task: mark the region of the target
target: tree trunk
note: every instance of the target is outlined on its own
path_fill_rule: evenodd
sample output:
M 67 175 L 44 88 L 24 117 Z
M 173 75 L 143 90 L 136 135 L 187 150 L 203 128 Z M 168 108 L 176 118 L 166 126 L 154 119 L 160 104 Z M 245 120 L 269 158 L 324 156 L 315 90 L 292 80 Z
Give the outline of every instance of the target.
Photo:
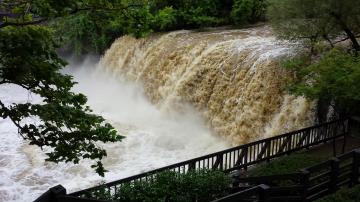
M 333 12 L 331 12 L 331 14 L 337 21 L 343 30 L 347 35 L 351 41 L 354 49 L 356 52 L 360 52 L 360 46 L 357 40 L 355 35 L 350 29 L 347 25 L 341 18 L 341 16 Z

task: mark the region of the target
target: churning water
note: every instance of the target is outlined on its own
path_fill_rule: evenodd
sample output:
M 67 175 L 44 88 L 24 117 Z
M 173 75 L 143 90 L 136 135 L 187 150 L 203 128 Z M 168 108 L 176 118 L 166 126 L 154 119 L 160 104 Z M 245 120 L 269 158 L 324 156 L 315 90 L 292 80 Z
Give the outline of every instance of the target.
M 45 156 L 41 150 L 34 146 L 30 146 L 17 134 L 17 130 L 9 120 L 0 120 L 0 201 L 19 201 L 27 202 L 32 201 L 49 188 L 61 183 L 68 191 L 75 191 L 106 181 L 112 181 L 138 173 L 202 155 L 229 147 L 225 141 L 215 136 L 211 130 L 207 128 L 198 114 L 190 106 L 186 106 L 182 112 L 166 111 L 160 111 L 157 107 L 150 103 L 144 94 L 142 87 L 137 84 L 123 81 L 103 72 L 103 68 L 97 68 L 90 59 L 80 66 L 68 68 L 67 72 L 73 75 L 79 83 L 74 90 L 88 96 L 88 103 L 95 112 L 102 115 L 117 128 L 120 133 L 126 136 L 123 142 L 103 145 L 107 149 L 108 157 L 103 161 L 105 166 L 109 171 L 104 179 L 96 175 L 90 167 L 90 162 L 83 161 L 78 165 L 66 164 L 62 163 L 58 164 L 44 162 Z M 0 87 L 0 99 L 7 104 L 25 102 L 40 102 L 39 98 L 18 87 L 10 85 Z

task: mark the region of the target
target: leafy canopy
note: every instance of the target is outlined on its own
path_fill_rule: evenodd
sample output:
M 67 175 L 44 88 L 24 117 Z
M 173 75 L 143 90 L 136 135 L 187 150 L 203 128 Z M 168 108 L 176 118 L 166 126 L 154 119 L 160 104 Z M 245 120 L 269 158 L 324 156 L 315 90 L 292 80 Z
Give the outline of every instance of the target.
M 312 60 L 307 56 L 299 57 L 288 61 L 285 66 L 296 73 L 296 76 L 293 81 L 289 84 L 288 89 L 293 93 L 297 95 L 303 95 L 311 99 L 316 99 L 321 98 L 321 100 L 332 106 L 335 111 L 339 115 L 352 115 L 360 113 L 358 107 L 360 103 L 360 57 L 352 55 L 337 49 L 333 49 L 323 55 L 319 61 L 312 63 L 308 62 Z
M 0 100 L 0 117 L 10 119 L 18 128 L 18 132 L 24 139 L 29 140 L 30 144 L 48 148 L 48 161 L 56 162 L 72 162 L 76 164 L 82 159 L 90 159 L 94 162 L 92 166 L 98 174 L 103 176 L 105 171 L 101 161 L 106 155 L 106 151 L 98 145 L 98 142 L 116 142 L 121 141 L 123 137 L 117 133 L 111 125 L 106 123 L 102 117 L 92 114 L 90 109 L 86 104 L 87 100 L 84 95 L 71 92 L 74 83 L 71 76 L 60 74 L 60 70 L 67 64 L 57 54 L 58 43 L 54 38 L 54 31 L 43 22 L 51 19 L 77 13 L 83 10 L 111 9 L 122 9 L 126 7 L 118 1 L 100 1 L 93 0 L 75 1 L 69 0 L 65 1 L 43 0 L 20 0 L 16 1 L 2 0 L 0 4 L 1 15 L 0 20 L 0 85 L 15 84 L 41 97 L 43 101 L 39 104 L 27 103 L 14 103 L 9 105 L 4 103 Z M 34 118 L 39 121 L 29 121 L 29 118 Z
M 288 90 L 297 95 L 303 95 L 311 99 L 318 100 L 318 117 L 323 120 L 327 119 L 330 105 L 335 112 L 331 115 L 338 116 L 343 116 L 359 114 L 358 107 L 360 103 L 359 85 L 360 77 L 360 72 L 359 54 L 360 48 L 358 40 L 360 32 L 360 1 L 346 0 L 339 1 L 335 0 L 270 0 L 270 5 L 268 9 L 268 14 L 274 29 L 278 36 L 284 39 L 291 40 L 308 46 L 310 51 L 302 56 L 297 57 L 285 63 L 285 66 L 289 68 L 294 74 L 294 79 L 289 82 Z
M 64 43 L 75 49 L 77 53 L 81 53 L 94 51 L 100 53 L 104 52 L 116 38 L 126 34 L 131 34 L 137 37 L 143 37 L 152 32 L 159 32 L 183 29 L 195 29 L 213 26 L 225 25 L 229 25 L 233 24 L 238 25 L 253 23 L 264 19 L 265 9 L 267 5 L 265 0 L 166 0 L 148 0 L 139 4 L 143 6 L 136 6 L 130 7 L 122 12 L 103 12 L 100 10 L 92 10 L 82 11 L 80 15 L 72 15 L 66 18 L 59 19 L 53 26 Z
M 232 20 L 236 25 L 240 25 L 254 23 L 261 20 L 265 17 L 265 14 L 267 6 L 267 0 L 235 0 L 233 6 L 231 13 Z
M 351 40 L 352 46 L 356 51 L 360 51 L 360 47 L 356 38 L 360 33 L 360 1 L 346 0 L 315 0 L 269 0 L 270 4 L 268 11 L 269 17 L 275 31 L 281 38 L 298 41 L 299 40 L 305 40 L 312 45 L 321 40 L 325 40 L 332 46 L 339 42 L 347 39 Z

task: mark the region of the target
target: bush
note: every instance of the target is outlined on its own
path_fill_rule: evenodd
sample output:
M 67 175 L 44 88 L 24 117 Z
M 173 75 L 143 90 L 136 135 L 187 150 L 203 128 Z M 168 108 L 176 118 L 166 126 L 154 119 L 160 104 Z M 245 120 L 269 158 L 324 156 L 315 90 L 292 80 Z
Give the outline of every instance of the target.
M 333 194 L 320 199 L 315 202 L 356 202 L 360 201 L 360 185 L 358 185 L 354 187 L 349 189 L 342 189 L 339 191 Z
M 249 176 L 258 176 L 275 175 L 293 173 L 298 171 L 303 168 L 311 166 L 323 161 L 327 159 L 326 158 L 312 155 L 299 153 L 294 155 L 282 157 L 274 160 L 269 163 L 264 163 L 260 164 L 253 169 L 249 170 Z
M 254 23 L 264 18 L 267 5 L 266 1 L 264 0 L 235 0 L 232 8 L 231 15 L 232 20 L 234 24 L 241 25 L 245 24 Z
M 215 199 L 229 194 L 229 187 L 231 180 L 226 174 L 220 171 L 204 170 L 194 171 L 184 174 L 168 171 L 160 173 L 155 176 L 153 181 L 143 182 L 145 181 L 139 182 L 140 181 L 125 184 L 118 190 L 117 194 L 113 195 L 103 189 L 93 193 L 92 197 L 97 199 L 106 200 L 133 202 L 141 201 L 145 202 L 162 201 L 187 202 L 198 201 L 196 202 L 211 201 Z
M 160 10 L 154 18 L 153 26 L 155 29 L 156 30 L 163 31 L 171 29 L 177 24 L 177 20 L 176 16 L 177 12 L 171 7 L 165 7 L 165 8 Z
M 325 53 L 319 60 L 309 64 L 310 58 L 306 56 L 292 59 L 285 63 L 284 66 L 295 73 L 295 77 L 293 80 L 289 81 L 288 90 L 292 93 L 299 96 L 303 96 L 314 100 L 321 99 L 324 104 L 328 103 L 326 107 L 331 106 L 338 117 L 343 117 L 356 115 L 360 114 L 359 106 L 360 104 L 360 82 L 359 84 L 360 76 L 360 57 L 350 54 L 338 49 L 333 49 L 330 51 Z M 325 116 L 330 113 L 324 112 Z

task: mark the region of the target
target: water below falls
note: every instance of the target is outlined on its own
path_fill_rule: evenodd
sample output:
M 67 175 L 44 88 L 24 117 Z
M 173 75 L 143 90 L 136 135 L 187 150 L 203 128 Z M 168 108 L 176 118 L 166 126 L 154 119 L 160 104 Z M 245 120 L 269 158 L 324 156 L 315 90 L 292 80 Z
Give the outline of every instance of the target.
M 70 192 L 89 187 L 105 181 L 111 181 L 119 179 L 145 171 L 227 148 L 229 144 L 215 135 L 205 124 L 199 114 L 189 106 L 185 106 L 181 112 L 167 111 L 162 111 L 148 101 L 141 86 L 137 84 L 123 81 L 119 78 L 115 78 L 103 72 L 103 68 L 96 68 L 93 62 L 89 60 L 80 65 L 71 67 L 66 70 L 69 74 L 73 75 L 78 83 L 74 90 L 88 96 L 88 103 L 96 113 L 103 115 L 109 122 L 113 124 L 120 133 L 127 137 L 123 142 L 103 145 L 107 150 L 108 158 L 103 161 L 105 166 L 109 171 L 104 178 L 100 178 L 90 167 L 90 162 L 83 161 L 78 165 L 61 163 L 57 164 L 44 162 L 45 156 L 43 152 L 35 146 L 29 146 L 17 133 L 16 127 L 8 120 L 0 119 L 0 201 L 6 201 L 29 202 L 35 199 L 49 188 L 56 185 L 61 184 Z M 0 87 L 0 99 L 7 104 L 25 102 L 40 102 L 39 98 L 16 86 L 8 85 Z

